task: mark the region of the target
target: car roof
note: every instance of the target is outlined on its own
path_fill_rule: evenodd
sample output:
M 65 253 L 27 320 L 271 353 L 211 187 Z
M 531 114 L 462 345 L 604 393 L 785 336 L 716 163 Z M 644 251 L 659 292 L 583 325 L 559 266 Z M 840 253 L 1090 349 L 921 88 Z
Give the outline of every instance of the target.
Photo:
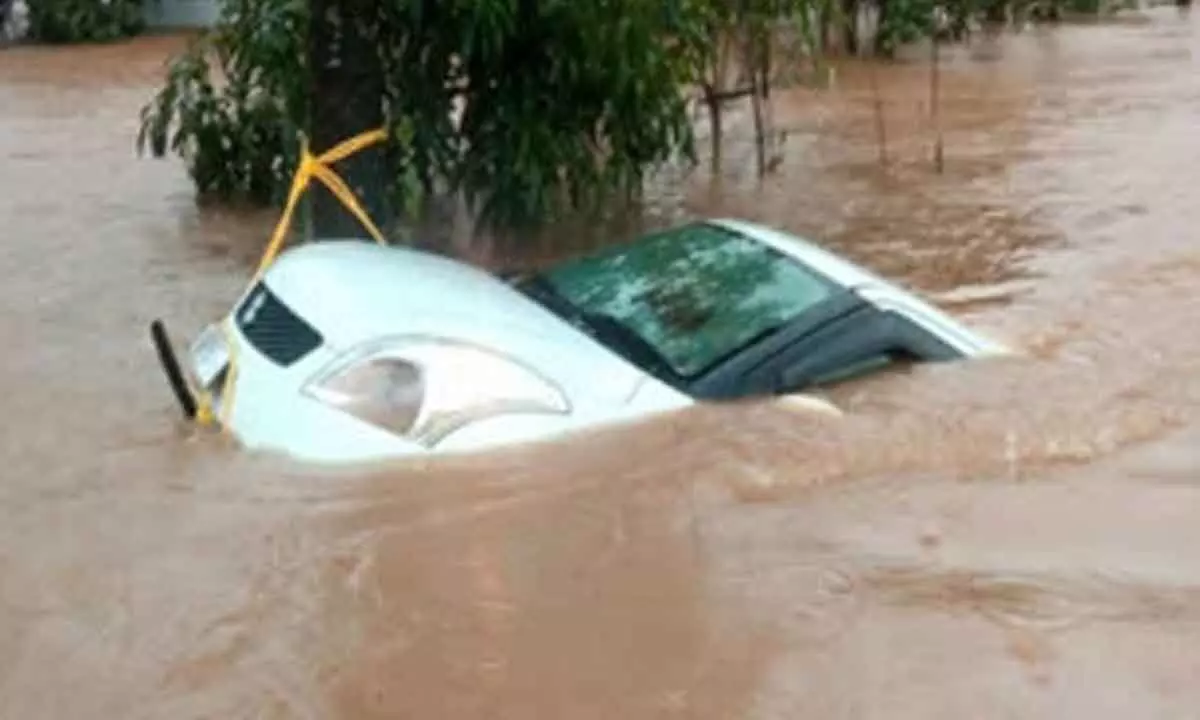
M 812 270 L 845 287 L 852 288 L 864 285 L 891 284 L 883 278 L 832 253 L 805 239 L 751 222 L 727 218 L 705 220 L 709 224 L 721 227 L 754 239 L 794 258 Z

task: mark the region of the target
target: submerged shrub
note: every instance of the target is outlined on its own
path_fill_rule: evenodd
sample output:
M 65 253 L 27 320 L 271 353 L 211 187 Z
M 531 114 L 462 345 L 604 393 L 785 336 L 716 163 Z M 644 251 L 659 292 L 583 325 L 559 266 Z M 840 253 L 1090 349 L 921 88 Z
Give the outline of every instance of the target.
M 144 8 L 141 0 L 35 0 L 28 3 L 29 38 L 37 41 L 51 43 L 77 43 L 110 41 L 138 35 L 145 27 Z

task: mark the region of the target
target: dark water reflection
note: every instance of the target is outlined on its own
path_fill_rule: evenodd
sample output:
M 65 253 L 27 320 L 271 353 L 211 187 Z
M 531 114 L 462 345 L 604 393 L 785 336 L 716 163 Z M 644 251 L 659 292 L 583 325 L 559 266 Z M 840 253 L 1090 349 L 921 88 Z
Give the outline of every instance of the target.
M 745 164 L 731 161 L 720 180 L 659 183 L 644 214 L 613 227 L 571 230 L 590 242 L 704 213 L 742 215 L 811 236 L 924 291 L 1025 351 L 1023 359 L 881 377 L 836 391 L 851 417 L 835 424 L 761 404 L 697 410 L 614 431 L 484 457 L 319 474 L 179 428 L 143 331 L 155 315 L 187 333 L 223 311 L 255 260 L 272 218 L 196 210 L 180 167 L 132 157 L 136 117 L 173 38 L 82 50 L 10 50 L 0 53 L 1 328 L 8 345 L 0 376 L 9 418 L 0 453 L 0 718 L 376 717 L 1177 717 L 1197 706 L 1200 568 L 1196 563 L 1200 336 L 1187 330 L 1200 313 L 1195 121 L 1200 114 L 1200 23 L 1166 8 L 1143 18 L 977 42 L 953 52 L 943 80 L 946 173 L 931 171 L 926 67 L 917 60 L 877 70 L 884 97 L 890 167 L 880 169 L 867 65 L 841 64 L 833 92 L 794 91 L 781 98 L 776 120 L 790 131 L 777 175 L 760 187 Z M 733 121 L 726 157 L 746 157 L 748 125 Z M 491 260 L 537 262 L 561 250 L 510 257 L 499 247 Z

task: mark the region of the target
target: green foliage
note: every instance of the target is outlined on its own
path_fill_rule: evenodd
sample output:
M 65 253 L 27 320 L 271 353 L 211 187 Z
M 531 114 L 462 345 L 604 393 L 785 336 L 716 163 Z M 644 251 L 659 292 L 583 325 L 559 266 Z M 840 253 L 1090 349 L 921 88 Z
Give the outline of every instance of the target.
M 1079 14 L 1100 14 L 1105 8 L 1105 4 L 1097 0 L 1062 0 L 1061 4 L 1066 11 Z
M 383 62 L 386 81 L 385 115 L 394 132 L 389 152 L 396 193 L 408 208 L 416 207 L 421 193 L 463 191 L 489 226 L 509 228 L 533 225 L 564 209 L 590 208 L 614 192 L 637 193 L 646 170 L 679 154 L 690 156 L 691 136 L 683 91 L 691 76 L 697 36 L 688 24 L 690 3 L 679 0 L 379 0 L 377 17 L 366 19 Z M 159 157 L 172 152 L 184 158 L 199 192 L 225 198 L 279 201 L 294 167 L 299 138 L 307 116 L 305 39 L 309 20 L 304 0 L 228 0 L 216 29 L 172 63 L 164 86 L 143 111 L 139 147 Z M 454 117 L 458 103 L 464 108 L 457 124 Z
M 1105 8 L 1102 0 L 876 0 L 881 13 L 879 33 L 876 38 L 876 53 L 891 56 L 899 46 L 937 34 L 942 40 L 962 40 L 968 35 L 972 26 L 978 24 L 998 27 L 1011 22 L 1019 23 L 1026 19 L 1042 22 L 1052 22 L 1061 19 L 1064 12 L 1080 14 L 1097 14 Z M 942 22 L 936 20 L 940 13 Z
M 32 40 L 48 43 L 78 43 L 111 41 L 136 35 L 144 29 L 143 6 L 141 0 L 30 0 L 28 4 L 29 12 L 29 34 Z
M 207 198 L 244 200 L 261 204 L 282 202 L 298 161 L 300 134 L 307 111 L 304 36 L 307 20 L 307 0 L 225 0 L 217 28 L 199 39 L 170 64 L 165 85 L 142 110 L 138 147 L 160 157 L 170 152 L 181 155 L 199 194 Z
M 935 29 L 934 18 L 935 0 L 881 0 L 879 26 L 875 41 L 876 53 L 890 56 L 901 46 L 931 35 Z

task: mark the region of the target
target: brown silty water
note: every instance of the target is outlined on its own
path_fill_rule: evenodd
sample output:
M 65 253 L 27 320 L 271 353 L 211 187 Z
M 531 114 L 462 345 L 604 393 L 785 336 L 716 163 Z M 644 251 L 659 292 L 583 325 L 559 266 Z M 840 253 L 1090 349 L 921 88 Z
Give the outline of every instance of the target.
M 184 333 L 221 314 L 246 280 L 272 218 L 197 211 L 180 165 L 134 158 L 136 118 L 176 40 L 151 39 L 105 48 L 0 52 L 0 326 L 7 343 L 0 378 L 8 419 L 0 447 L 0 715 L 4 718 L 708 717 L 712 718 L 1191 718 L 1200 706 L 1200 451 L 1198 354 L 1200 162 L 1200 21 L 1168 9 L 1118 21 L 974 42 L 951 52 L 943 76 L 946 174 L 931 172 L 927 66 L 917 61 L 879 68 L 890 168 L 879 168 L 868 66 L 842 62 L 833 91 L 786 93 L 776 117 L 790 132 L 778 173 L 759 188 L 745 169 L 745 129 L 730 130 L 727 171 L 718 182 L 668 186 L 654 195 L 657 218 L 736 213 L 809 235 L 917 289 L 1027 352 L 1013 361 L 923 368 L 838 389 L 847 420 L 820 422 L 761 403 L 698 410 L 563 441 L 463 459 L 406 463 L 376 470 L 317 473 L 180 426 L 146 337 L 147 322 L 160 315 Z

